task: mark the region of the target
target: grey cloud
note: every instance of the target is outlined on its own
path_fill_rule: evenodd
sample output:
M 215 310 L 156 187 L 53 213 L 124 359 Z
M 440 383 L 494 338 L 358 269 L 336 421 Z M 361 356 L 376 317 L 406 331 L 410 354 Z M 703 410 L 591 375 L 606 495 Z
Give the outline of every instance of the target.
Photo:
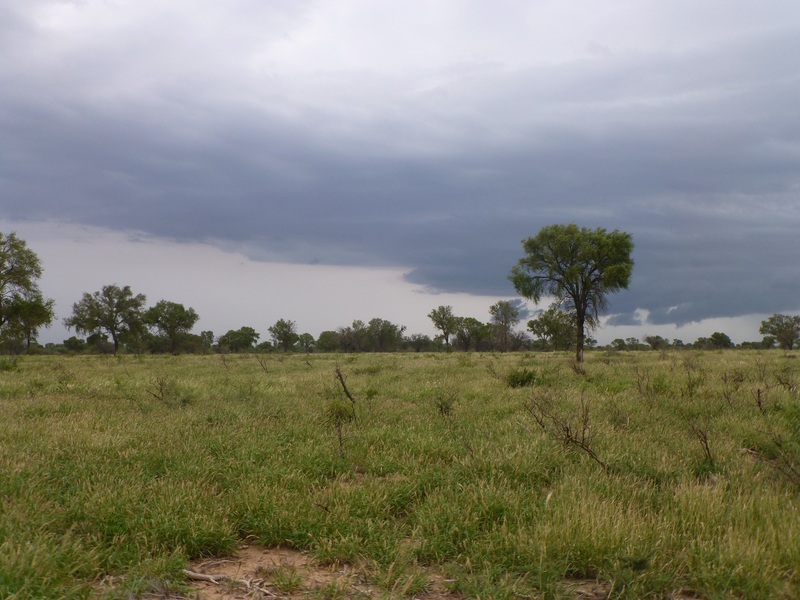
M 16 50 L 16 63 L 0 60 L 0 134 L 8 142 L 0 150 L 3 218 L 51 219 L 141 231 L 173 239 L 211 241 L 264 260 L 405 266 L 409 280 L 434 290 L 506 295 L 514 293 L 505 275 L 521 255 L 521 240 L 554 221 L 621 229 L 634 234 L 636 264 L 630 290 L 609 298 L 616 323 L 632 323 L 637 308 L 648 309 L 650 322 L 681 324 L 710 317 L 793 310 L 800 307 L 795 236 L 800 224 L 800 78 L 800 33 L 787 22 L 776 30 L 680 50 L 601 55 L 593 59 L 511 68 L 490 61 L 461 64 L 422 73 L 359 71 L 296 73 L 264 72 L 245 82 L 242 72 L 226 72 L 234 57 L 222 54 L 208 64 L 190 69 L 179 51 L 160 72 L 158 52 L 138 61 L 124 55 L 127 42 L 98 57 L 83 52 L 69 71 L 58 76 L 59 61 L 48 67 Z M 36 28 L 13 10 L 4 26 L 29 48 L 37 48 Z M 125 81 L 126 77 L 145 73 L 143 80 Z

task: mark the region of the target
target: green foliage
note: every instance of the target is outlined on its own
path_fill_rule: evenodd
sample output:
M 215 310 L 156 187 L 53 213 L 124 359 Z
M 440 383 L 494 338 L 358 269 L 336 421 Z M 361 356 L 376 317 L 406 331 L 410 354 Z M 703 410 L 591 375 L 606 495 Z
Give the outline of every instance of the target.
M 529 387 L 535 385 L 539 382 L 539 378 L 536 372 L 525 367 L 512 369 L 506 376 L 506 382 L 509 387 L 514 388 L 518 388 Z
M 244 326 L 237 330 L 230 330 L 219 338 L 219 347 L 221 352 L 229 351 L 235 353 L 243 352 L 252 349 L 255 343 L 261 336 L 251 327 Z
M 329 331 L 331 330 L 321 332 L 316 343 L 316 350 L 320 352 L 335 352 L 339 347 L 339 337 L 336 331 Z
M 384 319 L 374 318 L 370 320 L 367 326 L 368 347 L 373 351 L 378 352 L 396 351 L 402 346 L 403 340 L 403 333 L 406 329 L 405 326 L 398 325 Z
M 796 315 L 773 314 L 767 320 L 762 321 L 759 332 L 765 335 L 772 336 L 778 343 L 782 349 L 791 350 L 800 342 L 800 316 Z
M 178 354 L 182 342 L 188 343 L 188 334 L 200 318 L 193 308 L 186 308 L 181 304 L 164 300 L 160 300 L 157 304 L 146 311 L 143 316 L 145 324 L 154 328 L 168 340 L 170 353 Z
M 446 346 L 450 346 L 450 337 L 456 330 L 458 323 L 458 318 L 454 315 L 452 306 L 441 305 L 431 311 L 428 315 L 436 329 L 442 332 L 442 337 Z
M 703 337 L 699 338 L 694 342 L 693 347 L 699 349 L 705 349 L 709 350 L 731 348 L 735 345 L 727 334 L 720 332 L 713 332 L 709 338 Z
M 498 349 L 501 351 L 507 351 L 511 349 L 513 328 L 519 321 L 519 307 L 515 304 L 508 301 L 498 301 L 489 308 L 489 312 L 491 316 L 491 321 L 494 325 L 494 331 L 497 339 Z
M 72 315 L 64 320 L 64 325 L 69 328 L 73 328 L 80 334 L 106 334 L 111 335 L 114 355 L 118 352 L 120 343 L 137 337 L 142 333 L 144 324 L 143 313 L 146 297 L 141 294 L 134 295 L 129 285 L 121 288 L 114 284 L 105 286 L 94 294 L 84 293 L 82 299 L 73 305 Z
M 285 352 L 291 351 L 299 339 L 297 332 L 296 323 L 293 321 L 283 319 L 279 319 L 276 323 L 267 329 L 272 337 L 274 344 Z
M 528 322 L 528 329 L 544 343 L 546 349 L 559 350 L 569 350 L 574 349 L 577 343 L 577 332 L 574 315 L 560 309 L 556 306 L 551 306 L 534 319 Z
M 630 235 L 616 230 L 610 233 L 601 228 L 593 230 L 570 224 L 545 226 L 537 235 L 523 241 L 525 256 L 513 267 L 509 277 L 517 291 L 524 297 L 537 302 L 545 295 L 555 296 L 557 303 L 575 316 L 577 334 L 576 359 L 579 363 L 583 359 L 585 328 L 595 326 L 601 311 L 607 307 L 607 295 L 628 288 L 633 266 L 632 254 L 633 243 Z
M 491 336 L 491 326 L 472 317 L 459 318 L 455 332 L 455 346 L 464 351 L 473 350 L 483 350 Z
M 41 327 L 48 327 L 54 319 L 54 300 L 44 298 L 38 288 L 38 280 L 42 275 L 42 268 L 38 256 L 28 248 L 26 242 L 18 238 L 15 233 L 5 235 L 0 231 L 0 342 L 9 353 L 30 352 L 32 343 Z
M 670 342 L 666 339 L 661 336 L 657 335 L 649 335 L 644 337 L 644 341 L 654 350 L 664 350 L 670 346 Z
M 0 231 L 0 329 L 11 319 L 9 312 L 12 301 L 18 297 L 27 298 L 39 294 L 38 281 L 42 275 L 42 268 L 38 256 L 28 247 L 25 241 L 17 237 L 16 233 L 4 234 Z
M 401 349 L 404 343 L 403 334 L 406 328 L 381 318 L 373 318 L 367 324 L 360 320 L 355 320 L 351 326 L 339 328 L 336 332 L 328 331 L 322 333 L 316 346 L 320 351 L 363 352 L 393 352 Z
M 316 347 L 316 341 L 313 336 L 309 333 L 303 333 L 298 336 L 296 345 L 298 350 L 302 352 L 309 353 L 314 351 Z

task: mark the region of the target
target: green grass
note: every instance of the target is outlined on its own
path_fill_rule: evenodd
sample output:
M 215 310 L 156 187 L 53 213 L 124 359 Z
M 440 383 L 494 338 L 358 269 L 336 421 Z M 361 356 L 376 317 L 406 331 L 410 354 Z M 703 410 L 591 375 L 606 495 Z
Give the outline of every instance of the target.
M 104 357 L 28 357 L 0 373 L 0 598 L 131 597 L 185 589 L 181 570 L 189 559 L 230 554 L 242 539 L 303 550 L 324 562 L 369 565 L 370 581 L 394 598 L 424 593 L 429 569 L 443 574 L 452 590 L 470 598 L 568 597 L 572 580 L 602 581 L 616 598 L 667 597 L 679 590 L 705 598 L 800 598 L 800 470 L 800 362 L 792 352 L 718 352 L 588 353 L 583 374 L 574 369 L 567 354 L 425 354 L 256 356 Z M 350 406 L 334 370 L 338 365 L 355 400 L 355 419 L 331 418 Z M 534 400 L 552 417 L 542 428 L 529 408 Z M 299 585 L 288 571 L 280 583 L 289 591 Z M 589 457 L 588 446 L 607 468 Z

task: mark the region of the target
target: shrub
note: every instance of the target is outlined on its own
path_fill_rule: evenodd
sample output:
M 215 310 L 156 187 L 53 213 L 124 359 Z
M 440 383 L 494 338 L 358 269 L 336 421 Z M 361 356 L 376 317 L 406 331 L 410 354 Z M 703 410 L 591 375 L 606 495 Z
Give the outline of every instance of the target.
M 514 388 L 519 388 L 532 386 L 539 383 L 539 378 L 536 372 L 523 367 L 515 369 L 509 372 L 506 377 L 506 382 L 509 387 Z

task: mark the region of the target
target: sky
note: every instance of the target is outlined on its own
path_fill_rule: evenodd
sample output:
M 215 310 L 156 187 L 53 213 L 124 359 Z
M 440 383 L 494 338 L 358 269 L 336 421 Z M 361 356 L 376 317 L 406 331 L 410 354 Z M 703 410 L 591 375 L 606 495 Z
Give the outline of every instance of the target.
M 457 314 L 488 320 L 491 303 L 517 297 L 507 273 L 522 255 L 521 241 L 554 222 L 624 231 L 633 235 L 635 265 L 629 289 L 613 295 L 598 340 L 655 335 L 689 341 L 722 330 L 736 341 L 759 340 L 758 323 L 771 313 L 800 313 L 800 5 L 794 0 L 552 0 L 480 2 L 476 0 L 226 0 L 3 0 L 0 4 L 0 231 L 16 231 L 39 254 L 46 272 L 40 286 L 63 319 L 83 293 L 110 283 L 130 285 L 153 303 L 165 298 L 197 309 L 201 328 L 220 334 L 247 324 L 263 334 L 281 317 L 314 334 L 378 316 L 407 326 L 408 333 L 435 333 L 426 313 L 442 304 L 452 304 Z M 40 338 L 60 341 L 66 332 L 57 324 Z

